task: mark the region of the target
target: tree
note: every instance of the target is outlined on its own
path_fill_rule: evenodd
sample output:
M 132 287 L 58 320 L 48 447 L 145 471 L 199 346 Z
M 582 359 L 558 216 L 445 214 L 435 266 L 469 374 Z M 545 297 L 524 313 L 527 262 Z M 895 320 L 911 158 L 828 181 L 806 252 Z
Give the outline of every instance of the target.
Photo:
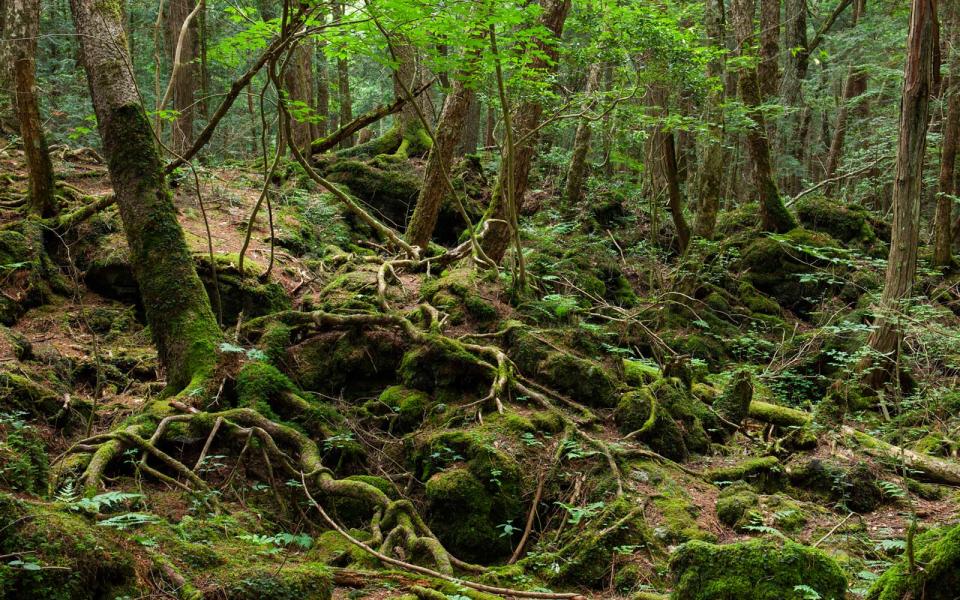
M 593 104 L 592 95 L 598 90 L 601 72 L 601 62 L 593 62 L 588 71 L 584 92 L 585 99 L 581 107 L 582 116 L 578 123 L 575 134 L 572 156 L 567 173 L 563 198 L 571 208 L 583 200 L 583 190 L 587 177 L 588 164 L 587 159 L 591 148 L 592 120 L 587 113 Z
M 6 0 L 5 15 L 5 24 L 8 43 L 8 51 L 12 64 L 14 88 L 14 102 L 28 170 L 30 200 L 29 205 L 32 212 L 43 217 L 49 217 L 57 212 L 53 169 L 42 126 L 35 76 L 35 60 L 40 14 L 40 0 Z
M 945 86 L 946 92 L 947 114 L 943 126 L 943 141 L 938 186 L 938 192 L 934 231 L 934 244 L 932 261 L 934 266 L 946 266 L 952 263 L 952 207 L 956 193 L 956 180 L 955 167 L 958 143 L 960 136 L 960 50 L 957 46 L 960 42 L 960 23 L 956 8 L 946 14 L 951 15 L 950 24 L 951 51 L 949 84 Z
M 779 88 L 779 50 L 780 28 L 780 14 L 781 4 L 780 0 L 762 0 L 760 4 L 760 61 L 757 68 L 761 100 L 765 101 L 775 96 Z
M 193 0 L 170 0 L 167 15 L 167 34 L 170 60 L 173 65 L 170 86 L 172 86 L 173 108 L 176 114 L 172 122 L 171 149 L 179 155 L 191 146 L 194 138 L 194 109 L 196 88 L 200 78 L 196 63 L 199 52 L 198 18 L 193 14 L 195 9 L 202 10 L 203 1 L 199 2 L 200 6 L 195 5 Z
M 826 179 L 833 178 L 836 174 L 842 155 L 847 128 L 849 112 L 856 97 L 863 93 L 866 81 L 863 73 L 855 67 L 851 66 L 845 79 L 843 90 L 834 130 L 834 134 L 829 150 L 825 175 Z M 865 9 L 865 0 L 857 0 L 854 5 L 852 20 L 852 26 L 856 26 Z
M 487 217 L 509 222 L 508 197 L 512 197 L 517 205 L 521 202 L 526 190 L 537 139 L 537 131 L 544 109 L 538 98 L 531 98 L 520 103 L 512 120 L 515 136 L 519 141 L 510 158 L 511 170 L 501 169 L 494 191 Z M 546 28 L 557 41 L 561 38 L 565 21 L 571 6 L 571 0 L 540 0 L 543 10 L 539 23 Z M 489 258 L 498 264 L 502 259 L 513 236 L 512 226 L 491 228 L 483 242 L 483 248 Z M 555 45 L 539 39 L 540 52 L 530 62 L 530 69 L 546 75 L 556 63 L 558 51 Z M 512 181 L 512 194 L 508 194 L 507 187 Z
M 892 206 L 893 218 L 890 247 L 883 290 L 869 344 L 874 353 L 884 356 L 890 363 L 871 370 L 868 376 L 868 383 L 875 387 L 882 383 L 889 372 L 889 366 L 896 360 L 902 334 L 897 313 L 903 310 L 903 303 L 911 296 L 916 271 L 920 221 L 920 203 L 923 166 L 929 117 L 929 99 L 939 81 L 939 35 L 935 0 L 912 0 L 900 114 L 897 154 L 894 176 Z M 868 357 L 860 367 L 873 365 L 873 360 Z
M 698 171 L 697 188 L 698 203 L 694 225 L 694 234 L 707 239 L 712 238 L 720 206 L 726 155 L 724 144 L 724 132 L 720 121 L 723 115 L 722 106 L 725 95 L 722 80 L 724 74 L 723 57 L 725 34 L 723 0 L 706 0 L 705 5 L 706 30 L 710 43 L 717 53 L 707 64 L 707 76 L 715 81 L 707 100 L 708 109 L 707 118 L 709 122 L 701 165 Z
M 352 98 L 351 94 L 349 61 L 346 57 L 338 56 L 336 60 L 338 100 L 338 118 L 341 125 L 349 123 L 353 118 Z M 335 0 L 332 4 L 334 22 L 342 21 L 344 12 L 343 3 Z M 353 146 L 356 140 L 354 135 L 350 135 L 340 142 L 340 147 L 345 149 Z
M 86 72 L 103 148 L 129 249 L 131 262 L 160 361 L 166 368 L 169 388 L 179 391 L 210 376 L 216 360 L 216 349 L 221 333 L 183 235 L 165 179 L 153 131 L 139 100 L 123 24 L 123 2 L 105 3 L 98 0 L 70 0 L 80 47 L 81 61 Z
M 291 131 L 292 140 L 301 150 L 306 151 L 310 148 L 311 142 L 319 136 L 314 110 L 314 91 L 312 61 L 312 41 L 306 40 L 299 44 L 293 49 L 284 71 L 284 90 L 288 95 L 290 100 L 296 103 L 298 119 L 292 124 Z
M 769 143 L 766 132 L 765 119 L 760 107 L 762 103 L 756 67 L 747 65 L 740 69 L 738 86 L 741 99 L 752 122 L 747 128 L 746 134 L 748 149 L 752 165 L 752 178 L 756 193 L 759 197 L 761 228 L 766 231 L 785 232 L 798 226 L 796 221 L 784 204 L 774 177 L 771 162 Z M 756 11 L 756 0 L 733 0 L 731 4 L 731 19 L 736 38 L 739 56 L 751 60 L 755 57 L 752 45 L 754 34 L 754 15 Z

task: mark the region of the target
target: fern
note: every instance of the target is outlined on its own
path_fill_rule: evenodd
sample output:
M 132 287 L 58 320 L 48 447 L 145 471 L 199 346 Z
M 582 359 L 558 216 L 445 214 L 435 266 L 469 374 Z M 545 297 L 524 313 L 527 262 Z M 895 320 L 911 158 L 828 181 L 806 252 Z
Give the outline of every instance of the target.
M 804 600 L 821 600 L 822 596 L 813 588 L 809 586 L 805 585 L 795 585 L 793 589 L 801 594 L 801 598 Z
M 124 503 L 138 500 L 142 498 L 141 494 L 111 491 L 88 498 L 82 498 L 73 502 L 69 503 L 68 508 L 75 511 L 84 512 L 91 514 L 98 514 L 104 509 L 112 509 Z
M 113 528 L 119 530 L 125 530 L 132 527 L 140 526 L 146 524 L 158 522 L 159 518 L 155 515 L 144 513 L 132 512 L 115 516 L 100 522 L 99 525 Z

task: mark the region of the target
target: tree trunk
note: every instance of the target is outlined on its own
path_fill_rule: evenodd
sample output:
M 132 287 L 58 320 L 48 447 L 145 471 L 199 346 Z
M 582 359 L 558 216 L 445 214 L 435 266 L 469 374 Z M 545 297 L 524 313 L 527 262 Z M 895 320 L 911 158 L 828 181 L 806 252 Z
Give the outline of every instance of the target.
M 54 215 L 57 211 L 53 169 L 42 127 L 35 77 L 35 60 L 40 14 L 40 0 L 6 0 L 5 21 L 9 55 L 12 65 L 14 85 L 14 102 L 26 159 L 29 180 L 30 208 L 33 213 L 45 218 Z
M 893 218 L 890 247 L 884 287 L 877 313 L 875 327 L 869 338 L 869 345 L 874 352 L 885 356 L 890 362 L 873 369 L 868 375 L 868 383 L 875 388 L 885 381 L 895 361 L 902 334 L 897 315 L 903 308 L 902 302 L 911 296 L 916 272 L 920 219 L 920 201 L 926 137 L 929 118 L 929 97 L 936 87 L 939 76 L 938 51 L 939 42 L 936 8 L 936 0 L 913 0 L 907 46 L 907 55 L 901 103 L 898 146 L 892 197 Z M 869 366 L 875 362 L 868 357 L 861 366 Z
M 481 108 L 480 99 L 474 94 L 467 111 L 466 120 L 462 137 L 457 149 L 457 156 L 476 153 L 478 148 L 481 122 Z
M 315 104 L 313 90 L 312 61 L 313 48 L 311 41 L 303 41 L 292 50 L 292 54 L 286 64 L 283 76 L 283 85 L 290 101 L 301 103 L 304 110 L 293 110 L 295 119 L 291 125 L 291 134 L 292 140 L 304 153 L 309 152 L 311 142 L 318 137 L 317 130 L 312 118 L 312 109 Z M 301 118 L 296 118 L 299 111 Z
M 825 180 L 835 176 L 841 160 L 849 115 L 853 103 L 853 99 L 863 93 L 864 77 L 855 67 L 851 66 L 848 71 L 844 84 L 834 132 L 829 151 L 825 175 Z M 852 27 L 855 27 L 861 16 L 864 5 L 860 2 L 855 2 L 852 18 Z M 838 185 L 834 184 L 829 188 L 834 192 L 838 189 Z
M 414 102 L 405 103 L 397 117 L 402 136 L 401 149 L 410 154 L 421 154 L 429 149 L 429 145 L 420 114 L 429 122 L 433 115 L 428 94 L 421 94 L 415 98 Z M 397 67 L 394 78 L 394 90 L 397 98 L 406 98 L 408 90 L 411 94 L 424 84 L 424 69 L 420 63 L 416 47 L 405 40 L 400 42 L 394 45 L 394 51 L 396 55 Z
M 540 123 L 543 107 L 536 99 L 523 102 L 517 107 L 513 121 L 514 135 L 517 140 L 525 139 L 514 148 L 514 155 L 511 160 L 513 173 L 510 177 L 503 168 L 497 180 L 487 217 L 507 221 L 507 195 L 504 190 L 512 178 L 513 184 L 513 197 L 518 206 L 521 204 L 527 187 L 529 174 L 538 136 L 534 132 Z M 565 21 L 571 6 L 571 0 L 541 0 L 543 11 L 539 21 L 558 41 L 561 37 Z M 483 242 L 483 247 L 488 257 L 498 264 L 502 259 L 513 235 L 510 227 L 496 227 L 489 230 Z M 558 53 L 555 45 L 550 45 L 540 42 L 540 50 L 544 53 L 530 60 L 529 70 L 540 71 L 546 76 L 557 63 Z
M 444 198 L 454 192 L 449 189 L 448 182 L 450 170 L 456 148 L 461 139 L 470 104 L 475 99 L 475 90 L 458 79 L 452 82 L 451 92 L 447 95 L 434 137 L 435 143 L 430 150 L 425 172 L 424 179 L 406 235 L 407 240 L 411 245 L 426 248 L 432 236 Z
M 654 162 L 657 179 L 666 187 L 669 210 L 676 230 L 679 249 L 681 253 L 685 252 L 689 243 L 690 235 L 690 230 L 683 213 L 683 202 L 680 191 L 675 138 L 673 131 L 669 131 L 659 126 L 655 126 L 651 138 L 652 147 L 651 158 Z M 653 110 L 658 122 L 663 122 L 669 115 L 669 98 L 667 89 L 662 85 L 653 85 L 648 92 L 646 100 Z
M 192 146 L 194 135 L 194 106 L 198 75 L 195 60 L 198 55 L 199 36 L 197 34 L 197 21 L 195 17 L 187 27 L 180 46 L 179 65 L 174 69 L 172 86 L 173 106 L 176 116 L 172 122 L 171 141 L 171 150 L 177 154 L 181 154 Z M 195 6 L 193 0 L 170 0 L 167 17 L 167 33 L 170 59 L 173 66 L 182 28 L 184 22 Z
M 330 101 L 330 89 L 328 67 L 328 61 L 324 49 L 326 42 L 322 41 L 317 43 L 316 61 L 317 59 L 316 82 L 316 109 L 317 114 L 320 118 L 317 124 L 317 129 L 318 139 L 326 136 L 329 131 Z
M 780 27 L 780 0 L 761 0 L 760 7 L 760 61 L 757 68 L 758 74 L 758 81 L 761 99 L 765 101 L 775 96 L 779 89 L 779 49 Z
M 588 174 L 588 165 L 587 161 L 591 146 L 592 122 L 586 114 L 580 120 L 576 129 L 572 156 L 567 173 L 563 198 L 571 209 L 583 200 L 583 190 Z M 585 98 L 580 110 L 585 114 L 593 104 L 592 96 L 599 86 L 601 65 L 598 61 L 591 65 L 588 74 L 584 92 Z
M 122 23 L 124 2 L 105 3 L 99 0 L 71 0 L 71 7 L 105 156 L 129 248 L 131 262 L 139 287 L 148 322 L 171 388 L 179 390 L 200 382 L 211 374 L 216 360 L 216 350 L 221 334 L 205 291 L 198 277 L 163 176 L 162 166 L 150 124 L 142 107 L 129 66 L 131 62 Z
M 755 191 L 759 197 L 761 228 L 766 231 L 785 232 L 798 226 L 795 219 L 783 203 L 772 170 L 769 145 L 764 117 L 760 108 L 761 100 L 756 67 L 745 67 L 740 70 L 738 85 L 741 99 L 752 122 L 746 131 L 747 144 L 752 166 L 752 175 Z M 739 56 L 748 57 L 754 52 L 751 48 L 754 36 L 753 17 L 756 7 L 756 0 L 733 0 L 731 4 L 731 19 L 737 40 Z
M 809 128 L 809 113 L 802 96 L 802 86 L 807 74 L 809 62 L 809 53 L 807 49 L 807 41 L 806 0 L 786 0 L 784 13 L 785 27 L 785 44 L 791 51 L 786 53 L 786 61 L 781 88 L 782 101 L 786 112 L 780 130 L 780 147 L 783 153 L 791 159 L 783 179 L 785 191 L 789 194 L 796 194 L 801 191 L 803 166 L 805 161 L 805 138 Z
M 338 123 L 342 125 L 349 123 L 353 120 L 352 97 L 350 84 L 349 61 L 344 57 L 338 57 L 336 61 L 337 73 L 338 107 Z M 334 23 L 342 20 L 344 12 L 343 2 L 337 0 L 332 3 L 333 17 Z M 340 148 L 344 149 L 352 147 L 356 144 L 356 136 L 352 135 L 341 141 Z
M 485 147 L 490 148 L 496 146 L 496 140 L 494 135 L 495 125 L 495 110 L 492 103 L 488 101 L 486 116 L 485 130 L 484 143 Z
M 956 185 L 955 166 L 958 142 L 960 135 L 960 50 L 957 46 L 960 42 L 960 22 L 955 11 L 948 10 L 950 28 L 951 48 L 952 55 L 950 59 L 951 73 L 949 84 L 946 88 L 947 114 L 944 127 L 934 232 L 933 266 L 946 266 L 951 264 L 953 235 L 952 228 L 953 219 L 952 212 L 953 198 L 956 194 Z
M 704 151 L 697 178 L 698 198 L 699 198 L 694 226 L 694 235 L 708 239 L 712 238 L 719 210 L 723 183 L 723 176 L 727 160 L 727 153 L 723 143 L 725 135 L 721 121 L 723 117 L 722 105 L 725 99 L 724 89 L 721 82 L 707 99 L 708 109 L 707 117 L 709 122 Z M 719 51 L 725 49 L 724 5 L 722 0 L 706 0 L 705 14 L 707 34 L 713 47 Z M 707 76 L 712 79 L 722 80 L 724 73 L 724 65 L 721 53 L 707 65 Z

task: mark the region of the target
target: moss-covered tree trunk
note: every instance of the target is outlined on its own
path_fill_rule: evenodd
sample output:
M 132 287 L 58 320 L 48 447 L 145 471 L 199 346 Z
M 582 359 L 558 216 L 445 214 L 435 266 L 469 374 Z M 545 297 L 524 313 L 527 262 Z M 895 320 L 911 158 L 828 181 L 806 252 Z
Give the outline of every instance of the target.
M 716 86 L 707 99 L 708 112 L 707 117 L 709 123 L 696 182 L 698 201 L 694 226 L 694 235 L 708 239 L 712 238 L 719 210 L 723 187 L 723 177 L 727 158 L 724 143 L 725 135 L 722 124 L 723 113 L 722 106 L 725 99 L 724 87 L 720 84 Z M 707 77 L 723 80 L 724 70 L 722 52 L 725 48 L 724 6 L 722 0 L 706 0 L 705 13 L 706 30 L 712 46 L 719 51 L 717 56 L 707 64 Z
M 666 188 L 669 211 L 676 231 L 678 245 L 681 252 L 685 252 L 690 241 L 690 229 L 683 213 L 683 201 L 680 189 L 675 136 L 673 131 L 658 125 L 653 128 L 653 133 L 650 139 L 652 145 L 651 152 L 651 160 L 655 166 L 655 172 L 660 183 Z M 663 85 L 653 85 L 647 95 L 647 101 L 650 105 L 658 122 L 666 121 L 669 114 L 669 92 Z
M 42 127 L 35 76 L 35 60 L 40 14 L 40 0 L 6 0 L 5 15 L 5 33 L 8 40 L 8 54 L 12 64 L 14 90 L 13 97 L 28 170 L 31 211 L 43 217 L 49 217 L 56 213 L 54 173 Z
M 475 96 L 474 88 L 458 79 L 453 81 L 450 93 L 447 95 L 434 137 L 435 142 L 430 151 L 423 182 L 406 234 L 407 240 L 411 245 L 426 248 L 430 241 L 445 197 L 452 193 L 448 184 L 450 171 L 456 148 L 462 136 L 469 107 Z
M 781 22 L 780 16 L 781 0 L 762 0 L 760 4 L 760 61 L 758 65 L 758 81 L 761 98 L 766 101 L 774 97 L 777 93 L 780 86 L 779 49 Z
M 528 180 L 538 136 L 534 133 L 540 122 L 543 110 L 542 104 L 535 98 L 520 103 L 513 118 L 514 138 L 523 141 L 515 147 L 511 162 L 513 166 L 511 175 L 501 169 L 494 191 L 487 217 L 509 222 L 508 211 L 508 196 L 506 190 L 509 180 L 513 182 L 513 197 L 518 205 L 522 202 L 528 184 Z M 541 0 L 542 11 L 540 22 L 557 40 L 561 38 L 565 21 L 571 6 L 571 0 Z M 510 243 L 513 233 L 510 227 L 492 227 L 483 241 L 483 249 L 492 260 L 499 263 L 502 259 Z M 530 60 L 529 68 L 534 71 L 541 71 L 546 75 L 556 64 L 558 53 L 556 44 L 548 44 L 541 41 L 539 45 L 542 53 Z
M 934 243 L 932 263 L 936 266 L 946 266 L 952 262 L 952 213 L 953 197 L 956 193 L 956 181 L 955 166 L 958 142 L 960 135 L 960 48 L 956 48 L 960 40 L 960 22 L 957 18 L 958 8 L 953 6 L 950 22 L 950 37 L 952 41 L 951 74 L 948 87 L 946 85 L 947 114 L 943 129 L 943 142 L 939 178 L 939 185 L 934 232 Z
M 71 0 L 71 7 L 106 160 L 129 248 L 133 270 L 139 286 L 148 322 L 171 388 L 179 390 L 210 375 L 216 359 L 216 347 L 221 334 L 205 291 L 198 277 L 163 176 L 162 166 L 151 128 L 140 102 L 132 72 L 123 21 L 123 0 Z
M 782 180 L 785 193 L 796 194 L 801 191 L 802 181 L 801 174 L 805 159 L 806 146 L 804 142 L 809 125 L 810 112 L 802 97 L 802 86 L 808 71 L 809 59 L 806 15 L 807 11 L 806 0 L 786 0 L 784 7 L 784 34 L 786 47 L 792 50 L 785 55 L 785 64 L 781 86 L 781 93 L 785 114 L 779 130 L 781 151 L 790 158 L 790 165 Z
M 911 296 L 915 278 L 919 237 L 922 174 L 929 115 L 929 98 L 936 87 L 939 76 L 938 52 L 939 38 L 936 8 L 936 0 L 913 0 L 907 45 L 908 49 L 901 102 L 898 145 L 893 186 L 892 210 L 893 214 L 891 241 L 884 287 L 877 313 L 874 329 L 868 340 L 872 350 L 895 362 L 902 334 L 898 316 L 903 308 L 902 302 Z M 867 378 L 874 387 L 884 380 L 892 362 L 873 369 Z M 866 367 L 875 362 L 868 360 L 861 366 Z
M 766 231 L 785 232 L 798 226 L 796 220 L 783 203 L 773 172 L 764 116 L 760 108 L 762 103 L 756 67 L 748 67 L 741 68 L 738 85 L 741 99 L 745 106 L 752 122 L 746 131 L 747 144 L 752 166 L 752 177 L 754 186 L 759 199 L 761 228 Z M 740 56 L 748 58 L 754 56 L 754 16 L 756 12 L 756 0 L 731 0 L 731 18 Z
M 572 156 L 567 173 L 563 198 L 571 208 L 583 200 L 583 189 L 588 176 L 587 159 L 591 148 L 592 122 L 586 113 L 593 104 L 592 95 L 598 90 L 601 71 L 601 63 L 596 62 L 589 68 L 584 91 L 585 99 L 581 106 L 581 111 L 585 114 L 581 118 L 576 129 Z
M 338 115 L 340 126 L 344 125 L 352 121 L 353 117 L 352 97 L 351 93 L 349 59 L 345 57 L 338 57 L 336 61 L 338 100 Z M 343 2 L 335 1 L 332 5 L 334 23 L 343 19 Z M 356 135 L 351 135 L 340 141 L 340 149 L 351 148 L 356 142 Z

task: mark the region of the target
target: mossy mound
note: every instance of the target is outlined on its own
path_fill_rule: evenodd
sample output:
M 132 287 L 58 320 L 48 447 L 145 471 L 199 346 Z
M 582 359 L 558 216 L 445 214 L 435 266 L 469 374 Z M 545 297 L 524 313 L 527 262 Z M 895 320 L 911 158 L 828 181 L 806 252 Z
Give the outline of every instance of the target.
M 831 273 L 820 273 L 819 269 L 830 265 L 827 257 L 838 248 L 836 241 L 828 235 L 798 228 L 781 235 L 768 235 L 755 238 L 742 249 L 740 266 L 744 279 L 758 290 L 774 298 L 781 306 L 789 308 L 801 315 L 808 313 L 824 295 L 834 292 L 836 285 L 831 282 L 837 277 L 825 277 Z
M 13 489 L 37 495 L 43 495 L 46 491 L 49 465 L 46 447 L 37 429 L 16 416 L 0 412 L 0 485 Z
M 884 494 L 878 484 L 879 480 L 869 465 L 863 462 L 847 465 L 835 460 L 823 460 L 816 458 L 799 458 L 786 465 L 786 472 L 792 484 L 798 488 L 846 507 L 850 510 L 860 513 L 871 512 L 884 502 Z
M 576 356 L 570 351 L 558 351 L 555 344 L 548 343 L 521 327 L 510 328 L 507 336 L 508 354 L 525 375 L 587 406 L 606 408 L 611 408 L 617 405 L 617 393 L 618 381 L 615 374 L 600 362 Z
M 44 233 L 36 221 L 25 219 L 17 224 L 18 230 L 12 229 L 0 230 L 0 293 L 0 325 L 12 325 L 26 310 L 44 303 L 52 297 L 53 292 L 69 293 L 73 291 L 43 249 L 43 239 Z
M 955 600 L 960 589 L 960 525 L 949 528 L 937 529 L 920 535 L 915 538 L 915 558 L 918 568 L 911 570 L 909 561 L 905 558 L 883 573 L 872 586 L 867 596 L 867 600 L 908 600 L 916 598 L 927 600 Z
M 670 598 L 675 600 L 803 600 L 810 597 L 809 589 L 817 593 L 822 600 L 844 600 L 847 583 L 839 564 L 821 551 L 788 541 L 781 544 L 763 540 L 753 540 L 747 542 L 725 545 L 718 545 L 697 541 L 691 541 L 679 547 L 671 557 L 670 564 L 675 586 Z
M 673 460 L 684 461 L 693 453 L 705 453 L 710 445 L 709 431 L 719 431 L 719 423 L 709 408 L 693 395 L 678 378 L 664 378 L 656 381 L 652 384 L 626 393 L 620 398 L 614 417 L 621 432 L 628 434 L 647 444 L 654 450 Z
M 836 239 L 846 243 L 853 242 L 869 243 L 877 238 L 870 224 L 870 216 L 866 208 L 853 204 L 846 204 L 835 199 L 830 199 L 820 196 L 806 196 L 798 201 L 796 205 L 796 213 L 803 226 L 811 230 L 825 233 Z
M 369 402 L 365 406 L 370 413 L 387 420 L 389 431 L 399 434 L 407 433 L 416 429 L 420 426 L 432 404 L 430 396 L 424 392 L 401 385 L 396 385 L 386 388 L 375 401 Z
M 731 464 L 712 468 L 705 473 L 706 477 L 715 483 L 725 483 L 743 481 L 748 483 L 760 490 L 766 492 L 771 492 L 781 489 L 785 483 L 784 468 L 778 459 L 774 456 L 766 456 L 762 457 L 750 458 Z
M 466 559 L 487 562 L 500 558 L 511 550 L 511 536 L 503 536 L 498 526 L 521 518 L 521 469 L 514 458 L 494 446 L 495 437 L 481 430 L 446 430 L 413 438 L 407 441 L 412 447 L 408 454 L 419 479 L 427 481 L 426 494 L 428 500 L 427 521 L 444 545 L 456 555 Z
M 395 382 L 401 359 L 407 348 L 406 340 L 394 332 L 362 329 L 364 330 L 328 331 L 311 337 L 289 348 L 283 361 L 284 370 L 295 380 L 302 389 L 336 395 L 345 392 L 367 392 L 384 387 Z
M 0 521 L 6 526 L 0 539 L 0 555 L 16 556 L 17 560 L 37 566 L 26 567 L 9 559 L 0 564 L 0 598 L 42 598 L 52 600 L 67 600 L 93 598 L 113 598 L 135 588 L 134 563 L 129 552 L 115 542 L 108 529 L 94 527 L 82 517 L 54 510 L 42 505 L 24 502 L 5 494 L 0 494 Z
M 420 191 L 421 179 L 407 161 L 399 161 L 342 159 L 320 164 L 322 174 L 331 182 L 345 186 L 351 194 L 361 200 L 392 225 L 402 227 L 406 222 L 408 215 L 412 210 Z
M 499 316 L 495 306 L 480 293 L 478 275 L 475 269 L 463 267 L 443 272 L 440 277 L 424 282 L 421 288 L 421 298 L 449 315 L 448 324 L 457 325 L 468 322 L 482 326 L 494 322 Z
M 225 324 L 235 324 L 242 312 L 245 320 L 285 310 L 291 307 L 290 300 L 283 287 L 276 283 L 260 283 L 257 278 L 263 272 L 262 267 L 251 260 L 249 256 L 244 258 L 244 275 L 239 272 L 239 257 L 234 254 L 214 254 L 217 272 L 216 280 L 222 317 Z M 198 254 L 195 258 L 198 273 L 215 310 L 217 309 L 214 286 L 214 278 L 209 256 Z
M 446 337 L 437 335 L 430 336 L 428 342 L 415 347 L 404 354 L 399 369 L 400 380 L 406 386 L 436 394 L 439 400 L 448 397 L 452 402 L 463 398 L 463 392 L 480 392 L 485 395 L 493 376 L 488 366 L 473 354 L 469 352 L 461 345 Z
M 716 504 L 716 511 L 718 520 L 729 527 L 738 528 L 751 522 L 751 512 L 759 506 L 759 497 L 746 482 L 738 482 L 725 488 L 720 492 Z
M 281 570 L 273 565 L 234 567 L 229 570 L 230 581 L 220 581 L 206 592 L 207 597 L 221 597 L 230 600 L 328 600 L 332 597 L 333 579 L 328 568 L 318 564 L 305 563 L 286 565 Z
M 749 407 L 753 397 L 753 381 L 751 373 L 747 370 L 741 369 L 736 372 L 728 383 L 723 392 L 713 403 L 713 407 L 716 412 L 724 421 L 725 426 L 734 428 L 739 426 L 749 414 Z

